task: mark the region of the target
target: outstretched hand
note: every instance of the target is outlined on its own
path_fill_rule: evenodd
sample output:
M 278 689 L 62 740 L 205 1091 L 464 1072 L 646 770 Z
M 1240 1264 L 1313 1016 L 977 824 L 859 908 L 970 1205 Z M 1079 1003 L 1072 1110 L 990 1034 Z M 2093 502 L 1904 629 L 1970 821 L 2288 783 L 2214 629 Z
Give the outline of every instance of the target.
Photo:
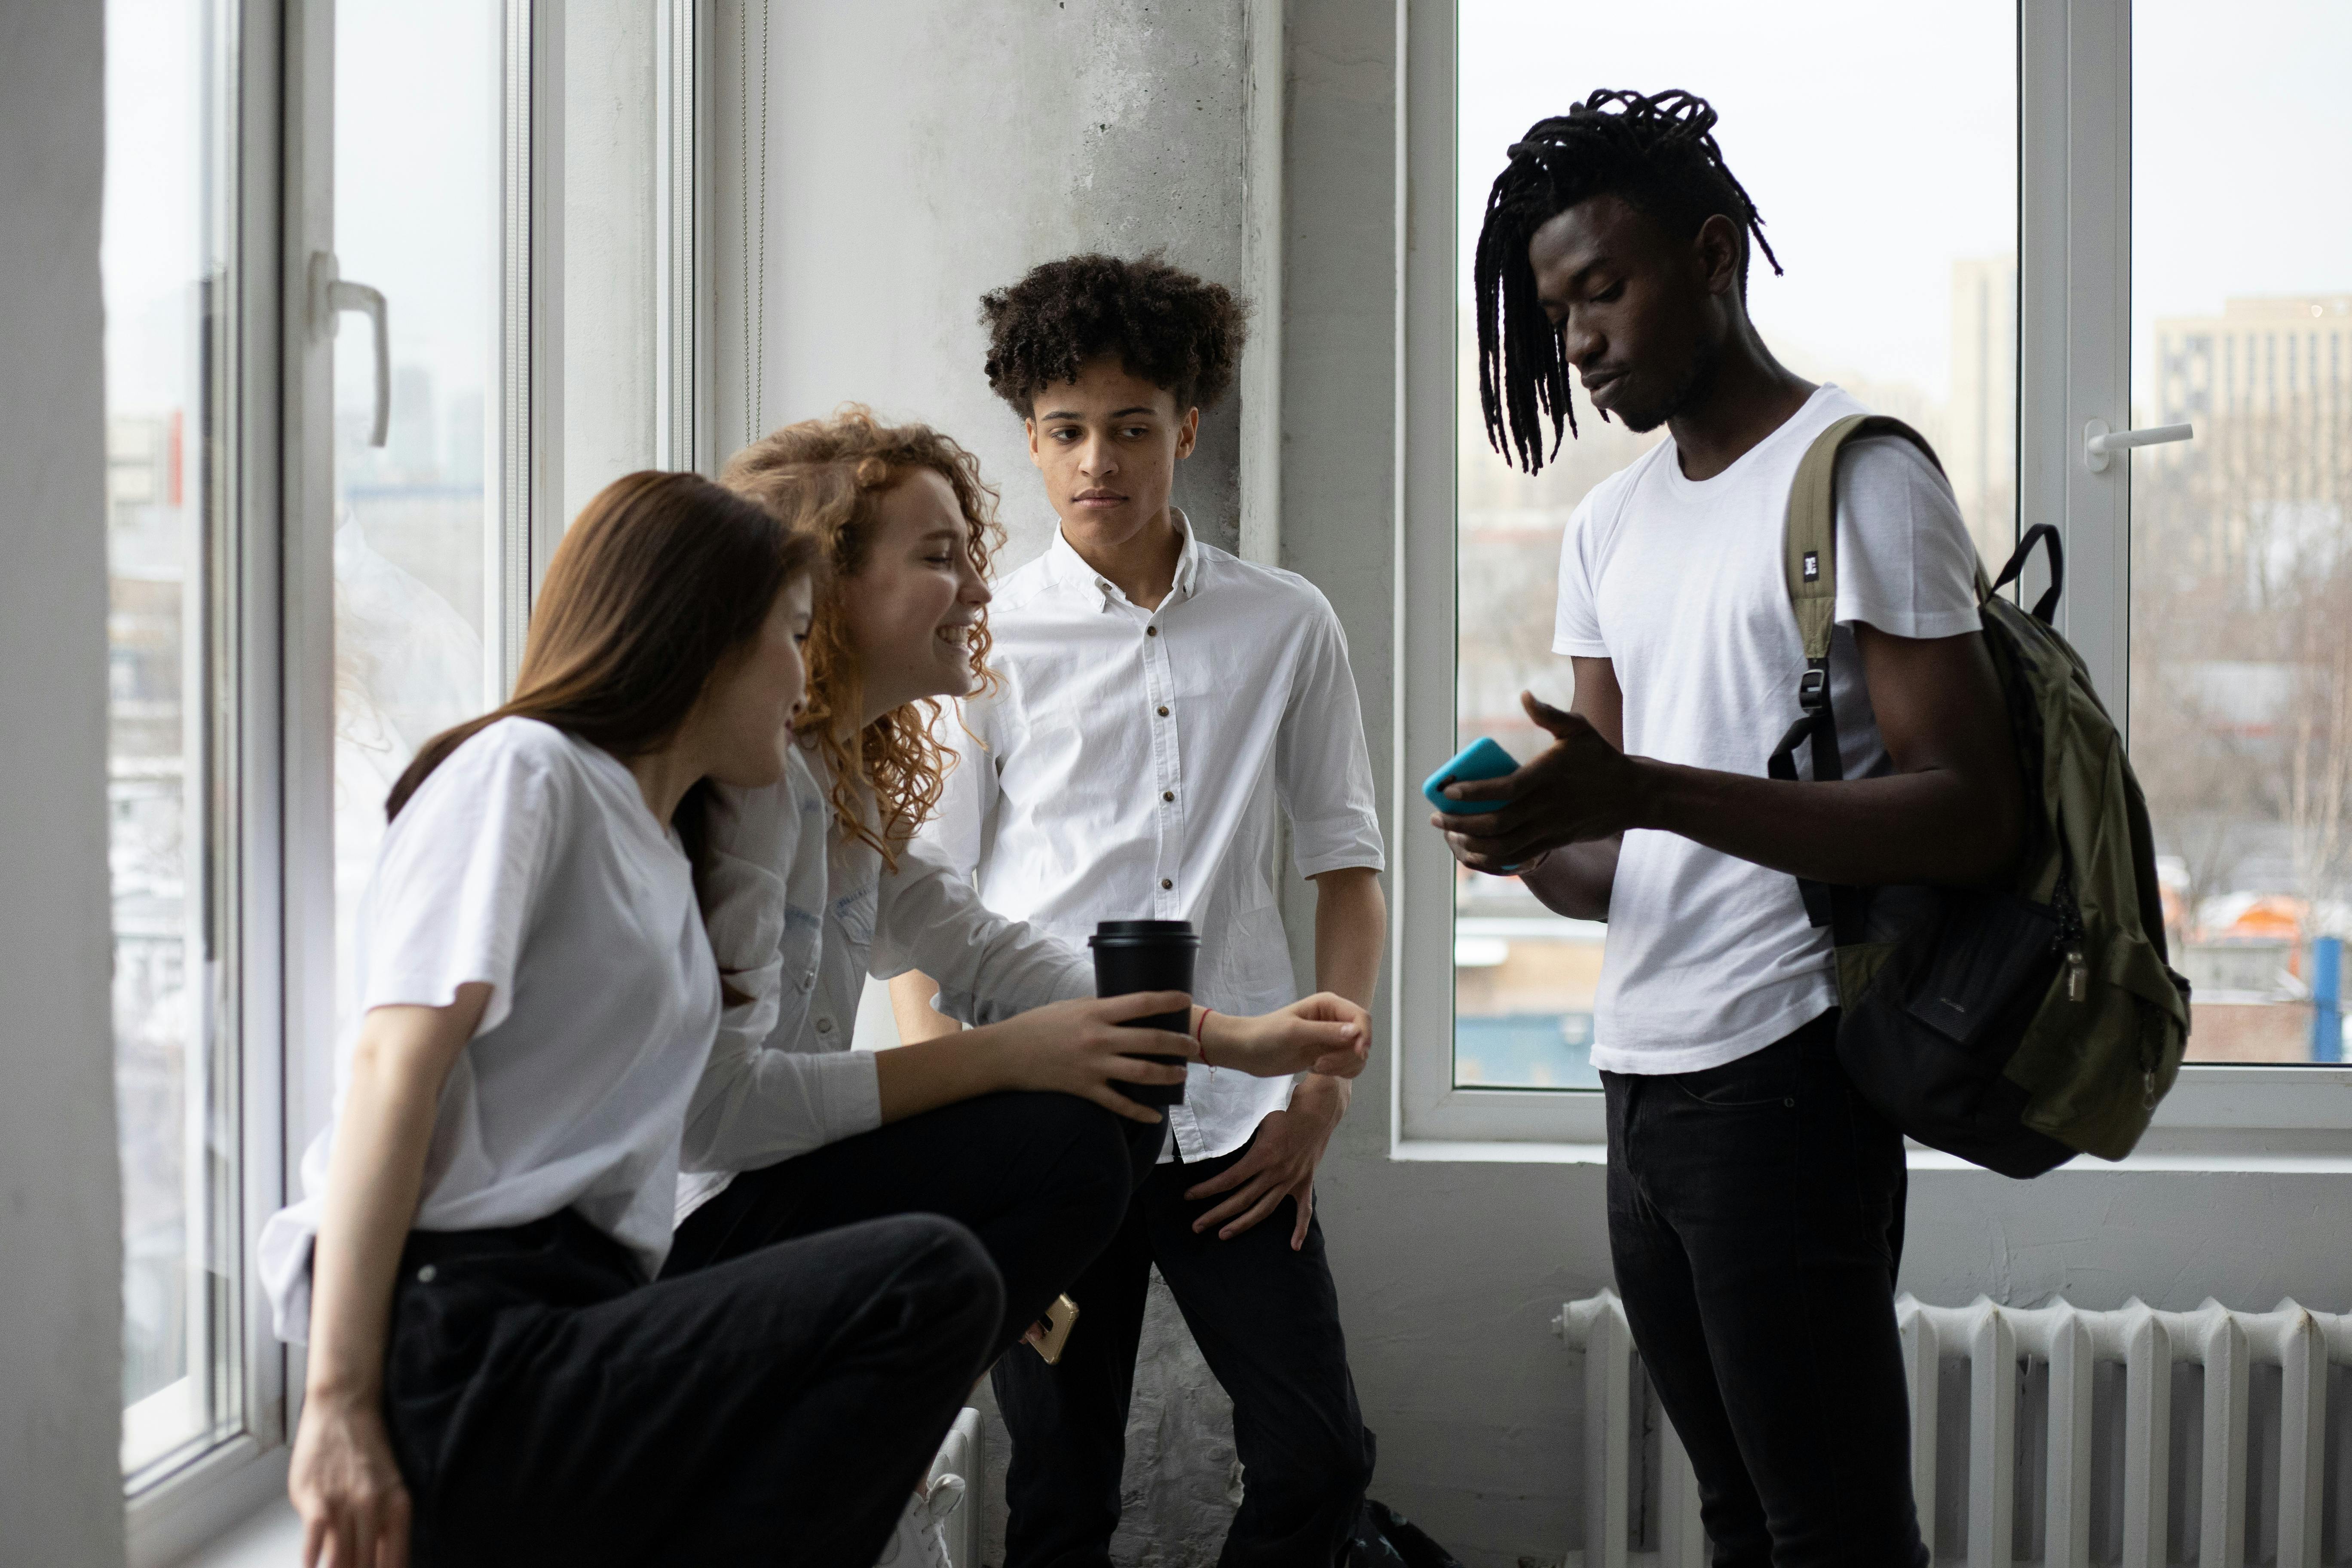
M 1202 1029 L 1202 1059 L 1213 1067 L 1234 1068 L 1258 1077 L 1286 1076 L 1304 1071 L 1351 1079 L 1361 1072 L 1367 1059 L 1370 1035 L 1370 1016 L 1362 1007 L 1340 995 L 1321 992 L 1269 1014 L 1239 1017 L 1219 1013 L 1207 1014 Z
M 1552 707 L 1525 691 L 1520 700 L 1530 719 L 1553 737 L 1553 743 L 1510 774 L 1485 781 L 1456 781 L 1442 793 L 1460 802 L 1505 801 L 1500 810 L 1471 814 L 1433 814 L 1429 821 L 1444 833 L 1449 849 L 1460 863 L 1484 874 L 1498 875 L 1525 873 L 1553 849 L 1574 843 L 1605 838 L 1638 823 L 1644 781 L 1642 770 L 1582 716 Z

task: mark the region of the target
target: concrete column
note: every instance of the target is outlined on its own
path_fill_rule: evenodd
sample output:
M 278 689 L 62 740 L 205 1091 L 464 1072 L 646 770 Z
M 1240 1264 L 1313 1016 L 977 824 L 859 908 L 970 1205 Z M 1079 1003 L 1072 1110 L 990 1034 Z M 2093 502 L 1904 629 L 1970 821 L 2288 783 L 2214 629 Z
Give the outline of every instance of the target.
M 0 24 L 0 1563 L 64 1568 L 121 1563 L 120 1192 L 111 1072 L 105 755 L 107 625 L 100 228 L 104 144 L 101 5 L 13 6 Z

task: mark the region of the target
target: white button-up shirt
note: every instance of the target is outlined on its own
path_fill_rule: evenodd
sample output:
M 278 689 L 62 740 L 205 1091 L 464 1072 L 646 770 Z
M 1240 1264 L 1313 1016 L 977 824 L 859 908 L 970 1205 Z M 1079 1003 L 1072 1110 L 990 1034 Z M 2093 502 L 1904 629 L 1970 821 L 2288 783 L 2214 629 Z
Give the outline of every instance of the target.
M 1004 579 L 988 612 L 997 689 L 962 702 L 961 720 L 979 747 L 948 726 L 961 756 L 923 841 L 971 875 L 988 908 L 1082 945 L 1100 920 L 1189 919 L 1202 935 L 1193 994 L 1201 1004 L 1233 1015 L 1272 1011 L 1299 994 L 1269 880 L 1277 802 L 1291 822 L 1294 862 L 1301 875 L 1384 864 L 1361 719 L 1341 627 L 1323 594 L 1297 574 L 1244 561 L 1197 540 L 1179 512 L 1185 540 L 1171 590 L 1156 610 L 1146 612 L 1088 566 L 1057 531 L 1048 552 Z M 1242 1146 L 1266 1113 L 1286 1107 L 1292 1084 L 1193 1065 L 1183 1104 L 1171 1110 L 1173 1152 L 1188 1162 L 1213 1158 Z

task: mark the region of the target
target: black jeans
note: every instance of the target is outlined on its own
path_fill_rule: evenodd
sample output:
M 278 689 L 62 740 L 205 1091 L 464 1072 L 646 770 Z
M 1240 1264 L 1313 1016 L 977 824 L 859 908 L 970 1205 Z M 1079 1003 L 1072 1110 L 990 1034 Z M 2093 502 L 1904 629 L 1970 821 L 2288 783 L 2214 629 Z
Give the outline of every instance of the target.
M 1159 1164 L 1141 1187 L 1115 1239 L 1068 1290 L 1082 1312 L 1055 1366 L 1022 1349 L 998 1362 L 992 1381 L 1012 1438 L 1005 1568 L 1105 1568 L 1119 1517 L 1124 1436 L 1150 1268 L 1156 1262 L 1211 1369 L 1234 1400 L 1235 1445 L 1245 1471 L 1245 1496 L 1219 1559 L 1222 1568 L 1317 1568 L 1332 1563 L 1351 1535 L 1374 1465 L 1374 1442 L 1360 1421 L 1319 1223 L 1311 1222 L 1304 1248 L 1291 1250 L 1292 1218 L 1282 1209 L 1228 1242 L 1191 1224 L 1221 1197 L 1187 1202 L 1183 1192 L 1243 1158 L 1240 1151 L 1211 1161 Z
M 622 1247 L 570 1212 L 514 1229 L 410 1235 L 396 1281 L 387 1355 L 385 1410 L 393 1447 L 414 1501 L 413 1564 L 643 1565 L 768 1563 L 803 1568 L 870 1568 L 985 1360 L 1002 1306 L 996 1273 L 967 1229 L 931 1216 L 909 1216 L 840 1229 L 649 1285 Z
M 1926 1565 L 1911 1495 L 1908 1400 L 1893 1309 L 1893 1284 L 1901 1249 L 1906 1176 L 1901 1135 L 1855 1094 L 1834 1053 L 1834 1010 L 1768 1047 L 1722 1067 L 1674 1076 L 1603 1075 L 1609 1126 L 1608 1214 L 1614 1269 L 1636 1346 L 1694 1465 L 1716 1568 Z
M 725 1190 L 696 1210 L 677 1229 L 664 1278 L 749 1254 L 775 1242 L 883 1215 L 926 1212 L 954 1219 L 976 1235 L 1003 1280 L 1003 1307 L 990 1341 L 994 1352 L 1012 1345 L 1114 1235 L 1134 1184 L 1157 1158 L 1166 1124 L 1131 1121 L 1075 1097 L 1053 1093 L 1005 1093 L 969 1100 L 910 1117 L 736 1177 Z

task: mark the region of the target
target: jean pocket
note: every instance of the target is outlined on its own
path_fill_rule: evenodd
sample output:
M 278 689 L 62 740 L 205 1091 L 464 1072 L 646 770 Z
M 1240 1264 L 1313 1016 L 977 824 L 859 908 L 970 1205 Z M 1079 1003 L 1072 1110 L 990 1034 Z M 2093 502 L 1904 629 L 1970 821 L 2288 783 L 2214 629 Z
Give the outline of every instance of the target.
M 1797 1102 L 1797 1064 L 1783 1042 L 1712 1068 L 1672 1076 L 1671 1080 L 1685 1100 L 1712 1110 L 1793 1109 Z

